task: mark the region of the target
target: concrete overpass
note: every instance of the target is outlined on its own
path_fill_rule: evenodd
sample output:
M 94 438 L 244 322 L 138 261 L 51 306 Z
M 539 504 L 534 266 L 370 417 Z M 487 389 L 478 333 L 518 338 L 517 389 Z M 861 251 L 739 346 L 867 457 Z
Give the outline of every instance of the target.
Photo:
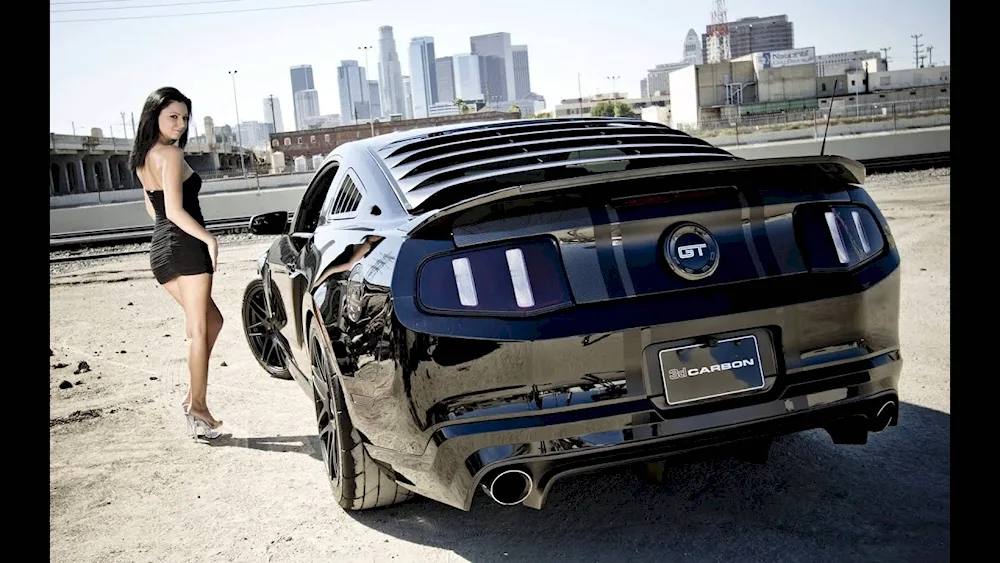
M 127 161 L 133 140 L 109 137 L 66 135 L 50 133 L 50 197 L 107 191 L 139 189 L 140 185 L 137 178 L 128 171 Z M 240 170 L 240 158 L 238 150 L 229 143 L 210 146 L 206 144 L 189 143 L 186 148 L 186 161 L 200 174 L 209 175 L 221 170 Z M 244 158 L 249 169 L 250 163 L 249 149 L 244 149 Z

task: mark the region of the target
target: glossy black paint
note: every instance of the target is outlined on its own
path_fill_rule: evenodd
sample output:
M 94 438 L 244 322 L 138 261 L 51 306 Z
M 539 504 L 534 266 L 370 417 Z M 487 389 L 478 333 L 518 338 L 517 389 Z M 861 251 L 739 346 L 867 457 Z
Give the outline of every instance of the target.
M 404 209 L 369 143 L 350 143 L 334 152 L 306 191 L 290 228 L 280 233 L 258 266 L 266 288 L 276 294 L 274 315 L 289 372 L 312 399 L 308 327 L 313 316 L 320 319 L 353 427 L 362 435 L 367 452 L 409 490 L 461 509 L 468 509 L 478 485 L 508 466 L 526 470 L 536 485 L 524 505 L 541 508 L 554 480 L 574 472 L 676 454 L 809 428 L 827 428 L 838 441 L 860 441 L 886 419 L 895 425 L 900 360 L 898 331 L 900 258 L 885 219 L 862 187 L 844 180 L 844 169 L 826 162 L 802 169 L 733 168 L 675 177 L 622 180 L 611 190 L 581 185 L 571 190 L 521 194 L 452 212 L 450 229 L 426 222 L 437 210 L 415 217 Z M 752 333 L 758 340 L 765 384 L 762 389 L 685 404 L 668 405 L 656 357 L 661 349 Z M 810 234 L 814 205 L 858 205 L 869 211 L 882 239 L 879 251 L 841 271 L 816 269 L 816 253 L 824 251 Z M 705 226 L 719 246 L 720 262 L 714 274 L 703 280 L 686 280 L 671 272 L 661 249 L 671 227 L 685 221 Z M 544 307 L 525 313 L 512 304 L 502 251 L 516 246 L 551 268 L 535 288 Z M 487 311 L 458 311 L 453 277 L 448 285 L 452 253 L 480 260 Z M 336 202 L 340 186 L 348 181 L 364 195 L 353 209 Z M 272 233 L 282 218 L 271 215 L 255 228 Z

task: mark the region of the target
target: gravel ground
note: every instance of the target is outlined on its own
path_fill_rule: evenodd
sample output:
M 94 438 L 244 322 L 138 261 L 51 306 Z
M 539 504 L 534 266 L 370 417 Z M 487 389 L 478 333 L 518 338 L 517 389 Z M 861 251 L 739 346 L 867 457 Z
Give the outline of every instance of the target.
M 211 362 L 210 404 L 224 422 L 226 435 L 208 445 L 187 440 L 179 405 L 187 378 L 181 310 L 150 276 L 146 254 L 52 265 L 50 277 L 50 560 L 75 562 L 264 561 L 664 561 L 948 561 L 950 544 L 950 169 L 872 176 L 867 186 L 888 217 L 903 257 L 902 336 L 905 361 L 900 426 L 871 437 L 867 446 L 834 446 L 823 432 L 809 432 L 777 440 L 766 467 L 725 460 L 668 468 L 662 485 L 647 484 L 627 470 L 565 479 L 556 486 L 545 511 L 501 507 L 478 497 L 470 514 L 424 499 L 369 513 L 347 514 L 333 503 L 319 456 L 312 405 L 295 383 L 267 378 L 249 354 L 238 316 L 243 287 L 254 276 L 254 261 L 270 240 L 247 235 L 223 237 L 214 294 L 227 318 Z

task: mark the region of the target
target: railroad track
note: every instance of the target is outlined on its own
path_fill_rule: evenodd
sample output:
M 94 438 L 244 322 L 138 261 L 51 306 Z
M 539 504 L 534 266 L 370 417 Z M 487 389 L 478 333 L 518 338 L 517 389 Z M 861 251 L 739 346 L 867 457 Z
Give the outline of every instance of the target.
M 149 240 L 153 232 L 153 225 L 145 226 L 121 228 L 117 229 L 106 229 L 50 234 L 50 250 L 71 248 L 85 246 L 99 246 L 103 243 L 124 244 Z M 233 217 L 206 221 L 206 229 L 214 233 L 244 230 L 248 228 L 250 217 Z
M 153 226 L 147 226 L 118 229 L 107 229 L 50 234 L 50 252 L 69 250 L 70 254 L 61 256 L 50 256 L 50 264 L 117 257 L 149 253 L 148 249 L 138 250 L 121 250 L 98 253 L 82 253 L 87 249 L 149 242 L 153 232 Z M 212 220 L 206 220 L 205 228 L 214 234 L 226 234 L 248 232 L 250 217 L 237 217 Z
M 950 152 L 941 152 L 900 157 L 859 160 L 865 166 L 868 174 L 897 172 L 950 166 Z

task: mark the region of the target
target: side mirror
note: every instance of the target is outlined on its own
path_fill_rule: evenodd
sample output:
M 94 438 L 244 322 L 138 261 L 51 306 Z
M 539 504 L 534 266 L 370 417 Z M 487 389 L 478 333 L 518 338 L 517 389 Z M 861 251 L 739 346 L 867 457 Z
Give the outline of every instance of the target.
M 277 211 L 252 216 L 249 223 L 249 229 L 252 234 L 259 235 L 278 235 L 283 234 L 287 231 L 288 217 L 288 211 Z

